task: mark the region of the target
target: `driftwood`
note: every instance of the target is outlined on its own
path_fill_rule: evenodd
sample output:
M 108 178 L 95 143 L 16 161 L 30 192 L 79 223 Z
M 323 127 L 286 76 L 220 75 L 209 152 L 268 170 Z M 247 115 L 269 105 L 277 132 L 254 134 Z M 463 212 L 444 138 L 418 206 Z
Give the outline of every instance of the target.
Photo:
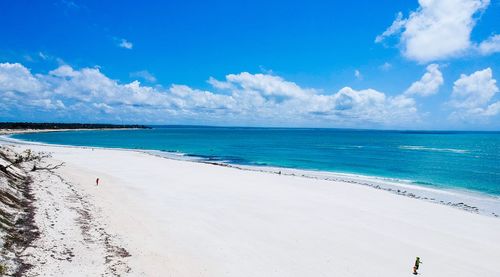
M 65 163 L 63 161 L 62 163 L 54 165 L 50 164 L 44 167 L 37 166 L 35 163 L 33 166 L 32 171 L 42 170 L 46 170 L 52 172 L 52 171 L 61 167 L 64 166 Z

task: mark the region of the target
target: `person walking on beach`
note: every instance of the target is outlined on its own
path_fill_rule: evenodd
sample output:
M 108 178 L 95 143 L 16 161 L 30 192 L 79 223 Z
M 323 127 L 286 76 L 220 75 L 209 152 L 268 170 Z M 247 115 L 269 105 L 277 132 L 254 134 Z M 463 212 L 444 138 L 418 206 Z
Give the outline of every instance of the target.
M 99 178 L 97 178 L 96 181 L 96 186 L 98 186 L 99 182 Z
M 413 274 L 416 275 L 418 274 L 417 270 L 419 269 L 419 265 L 423 262 L 420 261 L 420 257 L 416 257 L 416 259 L 413 269 Z

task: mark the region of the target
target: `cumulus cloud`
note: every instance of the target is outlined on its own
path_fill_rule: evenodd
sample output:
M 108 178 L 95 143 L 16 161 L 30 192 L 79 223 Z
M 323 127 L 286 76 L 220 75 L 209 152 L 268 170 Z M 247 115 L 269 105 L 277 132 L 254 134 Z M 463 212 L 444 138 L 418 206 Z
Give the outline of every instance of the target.
M 263 97 L 266 100 L 276 102 L 280 102 L 289 99 L 297 98 L 298 99 L 304 99 L 316 93 L 316 90 L 312 89 L 302 88 L 293 82 L 287 81 L 278 76 L 263 74 L 251 74 L 247 72 L 243 72 L 239 74 L 230 74 L 226 76 L 226 81 L 218 81 L 212 78 L 211 83 L 215 85 L 219 89 L 223 88 L 230 89 L 234 94 L 249 93 L 253 94 L 256 93 Z
M 452 117 L 467 120 L 473 118 L 494 116 L 500 112 L 500 101 L 493 102 L 494 96 L 499 90 L 496 84 L 491 68 L 486 68 L 486 69 L 475 72 L 469 75 L 462 74 L 459 79 L 454 82 L 453 91 L 451 97 L 451 101 L 448 103 L 456 110 L 452 113 Z
M 78 73 L 73 70 L 73 68 L 67 65 L 62 65 L 56 69 L 49 72 L 49 75 L 51 75 L 59 77 L 75 77 Z
M 0 91 L 14 91 L 20 93 L 26 93 L 35 92 L 39 91 L 42 87 L 42 83 L 38 79 L 33 76 L 27 68 L 22 65 L 18 63 L 10 64 L 12 63 L 0 63 Z
M 155 83 L 157 80 L 155 76 L 146 70 L 143 70 L 139 71 L 130 73 L 130 77 L 136 78 L 140 78 L 146 81 L 151 83 Z
M 350 122 L 362 121 L 373 122 L 379 122 L 388 125 L 394 124 L 396 122 L 403 122 L 407 123 L 419 119 L 414 99 L 401 95 L 394 97 L 388 97 L 383 93 L 373 89 L 359 90 L 355 90 L 349 87 L 346 87 L 331 96 L 333 104 L 331 109 L 327 113 L 333 118 L 337 118 L 345 120 L 350 119 Z
M 500 52 L 500 35 L 493 35 L 486 40 L 480 43 L 477 48 L 478 48 L 479 53 L 483 55 L 489 55 L 495 53 Z
M 400 45 L 402 53 L 406 58 L 424 63 L 463 55 L 476 47 L 470 39 L 471 32 L 475 25 L 479 14 L 487 8 L 491 0 L 419 0 L 419 7 L 414 11 L 409 14 L 408 18 L 403 18 L 400 12 L 395 20 L 389 28 L 375 39 L 376 42 L 381 42 L 386 38 L 400 33 Z M 488 45 L 482 48 L 488 49 Z
M 426 72 L 421 79 L 413 83 L 405 92 L 406 95 L 412 95 L 427 96 L 432 95 L 438 92 L 440 86 L 443 84 L 444 80 L 438 64 L 431 64 L 426 67 Z
M 209 79 L 210 89 L 202 90 L 183 85 L 174 84 L 166 88 L 159 86 L 146 86 L 137 81 L 124 84 L 109 78 L 97 68 L 88 68 L 76 69 L 65 64 L 45 74 L 32 74 L 29 69 L 18 63 L 0 63 L 0 96 L 3 100 L 0 106 L 0 114 L 17 114 L 21 116 L 34 108 L 41 115 L 53 115 L 70 116 L 74 120 L 114 120 L 119 119 L 152 123 L 181 122 L 188 120 L 199 123 L 272 125 L 341 126 L 348 127 L 401 126 L 405 123 L 419 121 L 419 116 L 414 99 L 404 94 L 389 96 L 382 92 L 372 89 L 357 90 L 347 86 L 334 93 L 325 93 L 321 90 L 302 87 L 279 76 L 264 74 L 253 74 L 246 72 L 226 75 L 223 80 Z
M 133 43 L 128 41 L 125 39 L 121 39 L 118 45 L 119 47 L 127 49 L 132 49 L 133 47 Z

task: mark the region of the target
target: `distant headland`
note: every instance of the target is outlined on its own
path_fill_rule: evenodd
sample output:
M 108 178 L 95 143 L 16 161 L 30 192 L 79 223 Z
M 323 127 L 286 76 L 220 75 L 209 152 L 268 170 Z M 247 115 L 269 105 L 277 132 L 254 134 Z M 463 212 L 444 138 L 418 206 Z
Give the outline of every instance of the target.
M 79 123 L 44 123 L 22 122 L 0 122 L 0 134 L 6 134 L 21 133 L 30 132 L 53 131 L 76 130 L 91 130 L 114 129 L 151 129 L 151 127 L 144 125 L 140 125 L 134 124 L 130 125 L 126 124 L 101 124 Z
M 0 129 L 14 129 L 12 130 L 21 129 L 36 129 L 34 130 L 43 129 L 123 129 L 135 128 L 142 129 L 151 129 L 151 127 L 143 125 L 109 124 L 100 124 L 78 123 L 44 123 L 22 122 L 0 122 Z

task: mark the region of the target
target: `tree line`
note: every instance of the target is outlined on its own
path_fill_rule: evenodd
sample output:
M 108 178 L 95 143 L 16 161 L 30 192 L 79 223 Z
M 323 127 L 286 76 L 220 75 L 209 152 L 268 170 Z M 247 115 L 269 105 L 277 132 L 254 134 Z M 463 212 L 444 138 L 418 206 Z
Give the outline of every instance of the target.
M 104 129 L 129 128 L 150 129 L 150 127 L 143 125 L 139 125 L 133 124 L 135 125 L 119 124 L 100 124 L 78 123 L 44 123 L 22 122 L 0 122 L 0 129 Z

